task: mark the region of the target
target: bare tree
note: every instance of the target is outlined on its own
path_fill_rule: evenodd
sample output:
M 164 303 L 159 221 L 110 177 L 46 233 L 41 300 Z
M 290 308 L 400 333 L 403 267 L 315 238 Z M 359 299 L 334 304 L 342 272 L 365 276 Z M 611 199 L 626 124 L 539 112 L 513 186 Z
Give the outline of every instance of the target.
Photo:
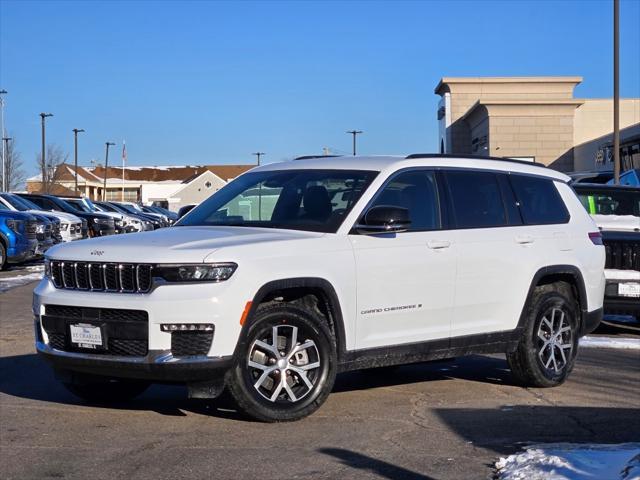
M 61 164 L 65 163 L 69 155 L 63 151 L 61 147 L 54 144 L 49 144 L 46 149 L 46 163 L 43 161 L 41 153 L 37 155 L 37 161 L 40 168 L 41 178 L 41 191 L 45 193 L 51 193 L 55 184 L 58 180 L 59 168 L 58 168 Z
M 14 136 L 12 140 L 6 143 L 5 158 L 5 172 L 0 172 L 0 185 L 1 183 L 2 175 L 6 173 L 6 185 L 7 191 L 11 191 L 23 188 L 26 177 L 24 170 L 22 169 L 23 165 L 20 153 L 16 149 L 16 142 Z

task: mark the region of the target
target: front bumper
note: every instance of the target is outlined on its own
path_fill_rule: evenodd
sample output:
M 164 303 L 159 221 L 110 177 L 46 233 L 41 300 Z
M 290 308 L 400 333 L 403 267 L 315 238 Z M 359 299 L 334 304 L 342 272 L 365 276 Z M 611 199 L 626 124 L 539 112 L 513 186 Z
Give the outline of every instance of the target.
M 609 273 L 606 283 L 604 302 L 604 315 L 626 316 L 635 317 L 640 324 L 640 298 L 628 296 L 620 295 L 620 284 L 640 284 L 640 272 L 628 270 L 629 271 L 618 271 Z
M 38 339 L 36 346 L 37 353 L 50 363 L 55 370 L 78 372 L 117 378 L 129 378 L 156 382 L 179 383 L 185 383 L 221 379 L 232 364 L 232 357 L 174 358 L 169 351 L 152 350 L 144 357 L 123 357 L 59 351 L 52 348 Z

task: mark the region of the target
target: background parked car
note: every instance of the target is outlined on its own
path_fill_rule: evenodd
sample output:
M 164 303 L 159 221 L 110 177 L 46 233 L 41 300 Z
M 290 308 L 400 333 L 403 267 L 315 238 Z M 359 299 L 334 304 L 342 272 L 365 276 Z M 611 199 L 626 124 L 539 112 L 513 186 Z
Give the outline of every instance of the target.
M 580 172 L 573 172 L 568 174 L 572 179 L 572 184 L 581 183 L 605 184 L 615 177 L 613 171 L 582 171 Z
M 166 211 L 157 207 L 140 205 L 141 210 L 146 213 L 155 214 L 161 215 L 165 221 L 168 225 L 172 225 L 177 220 L 177 216 L 175 213 Z
M 605 275 L 607 280 L 604 305 L 605 313 L 605 323 L 615 324 L 640 330 L 640 187 L 577 184 L 574 188 L 583 204 L 602 231 L 607 256 Z
M 168 218 L 164 215 L 152 212 L 147 212 L 143 210 L 141 206 L 136 203 L 132 202 L 110 202 L 116 204 L 124 208 L 131 213 L 136 213 L 144 214 L 159 221 L 160 221 L 162 227 L 169 226 Z
M 20 263 L 24 261 L 29 260 L 35 256 L 38 243 L 36 236 L 37 221 L 31 214 L 12 211 L 8 209 L 0 207 L 0 269 L 4 269 L 7 264 Z
M 106 215 L 112 218 L 114 222 L 115 228 L 117 234 L 128 233 L 131 231 L 127 229 L 127 220 L 124 214 L 113 212 L 102 212 L 89 198 L 83 197 L 60 197 L 74 207 L 86 213 L 96 213 Z
M 138 209 L 133 208 L 132 204 L 117 202 L 107 202 L 112 206 L 122 212 L 127 213 L 133 215 L 137 215 L 151 222 L 154 229 L 162 228 L 162 227 L 166 226 L 163 220 L 159 216 L 155 215 L 148 214 Z
M 64 242 L 82 239 L 82 220 L 76 216 L 68 213 L 55 211 L 56 212 L 48 212 L 41 209 L 27 199 L 11 193 L 0 193 L 0 203 L 2 203 L 12 210 L 43 215 L 52 220 L 59 220 L 54 223 L 52 235 L 58 242 Z
M 112 204 L 108 202 L 103 202 L 97 201 L 93 202 L 100 211 L 117 213 L 129 217 L 130 226 L 133 231 L 145 231 L 154 230 L 154 226 L 152 221 L 144 215 L 141 215 L 129 213 L 124 209 Z
M 178 218 L 181 218 L 194 208 L 197 205 L 186 205 L 182 207 L 181 207 L 178 212 Z
M 625 172 L 621 174 L 620 179 L 620 185 L 623 185 L 640 187 L 640 168 L 635 168 L 637 169 L 632 169 Z M 606 183 L 609 184 L 614 184 L 614 180 L 611 180 Z
M 95 237 L 115 234 L 115 223 L 111 217 L 98 213 L 91 213 L 83 212 L 79 210 L 63 200 L 53 195 L 39 194 L 17 194 L 22 197 L 27 198 L 44 210 L 53 211 L 60 211 L 74 214 L 85 221 L 86 225 L 83 221 L 83 236 Z

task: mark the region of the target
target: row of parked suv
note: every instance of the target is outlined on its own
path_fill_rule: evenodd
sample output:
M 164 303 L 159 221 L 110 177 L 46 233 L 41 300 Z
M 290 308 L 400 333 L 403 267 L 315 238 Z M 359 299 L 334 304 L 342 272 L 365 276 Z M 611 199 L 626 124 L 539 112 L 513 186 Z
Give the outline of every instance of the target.
M 63 197 L 42 194 L 0 193 L 0 269 L 9 264 L 19 263 L 41 257 L 51 246 L 64 242 L 69 242 L 86 238 L 153 230 L 171 225 L 177 220 L 177 215 L 159 207 L 148 207 L 126 202 L 92 202 L 89 198 L 71 197 Z

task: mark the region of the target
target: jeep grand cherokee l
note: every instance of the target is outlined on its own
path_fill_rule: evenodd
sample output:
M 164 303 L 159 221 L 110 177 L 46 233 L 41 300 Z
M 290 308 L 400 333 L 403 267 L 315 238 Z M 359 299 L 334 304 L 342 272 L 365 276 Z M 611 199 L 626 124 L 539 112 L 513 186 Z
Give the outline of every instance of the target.
M 258 167 L 238 177 L 179 220 L 174 227 L 130 236 L 114 236 L 53 247 L 47 255 L 44 278 L 33 293 L 37 352 L 51 362 L 61 380 L 75 394 L 90 401 L 124 400 L 140 393 L 152 382 L 187 383 L 191 397 L 215 397 L 226 387 L 242 411 L 262 421 L 296 420 L 315 411 L 329 395 L 337 372 L 452 357 L 474 353 L 505 352 L 514 377 L 525 386 L 550 387 L 563 383 L 573 368 L 581 336 L 597 327 L 602 315 L 605 254 L 600 232 L 568 184 L 568 176 L 543 167 L 515 161 L 423 155 L 404 157 L 352 157 L 308 159 Z

